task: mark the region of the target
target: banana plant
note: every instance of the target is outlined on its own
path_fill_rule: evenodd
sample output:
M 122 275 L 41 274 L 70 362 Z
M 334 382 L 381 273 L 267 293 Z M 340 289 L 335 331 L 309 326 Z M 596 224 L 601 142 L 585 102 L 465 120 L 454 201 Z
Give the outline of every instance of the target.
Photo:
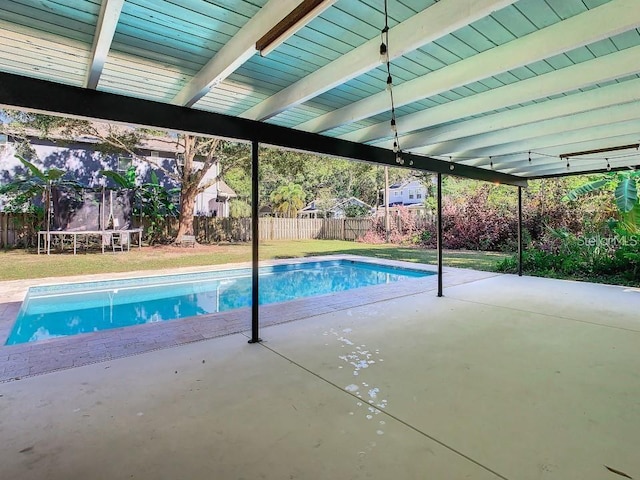
M 638 183 L 640 180 L 640 171 L 632 171 L 630 172 L 622 172 L 608 173 L 602 178 L 587 183 L 569 192 L 563 199 L 574 201 L 580 197 L 605 188 L 613 191 L 615 204 L 621 219 L 621 225 L 628 231 L 635 233 L 640 229 L 640 204 L 638 201 Z
M 622 213 L 627 213 L 634 209 L 638 204 L 638 179 L 640 179 L 640 171 L 634 171 L 632 172 L 619 172 L 606 174 L 604 178 L 589 182 L 567 193 L 564 199 L 575 201 L 580 197 L 599 190 L 605 187 L 609 188 L 613 187 L 616 207 Z
M 31 162 L 16 154 L 16 158 L 27 168 L 27 175 L 19 175 L 10 182 L 4 185 L 0 185 L 0 194 L 7 197 L 9 207 L 18 210 L 35 210 L 33 203 L 34 199 L 40 197 L 45 207 L 49 203 L 51 189 L 55 187 L 80 188 L 80 185 L 76 181 L 65 178 L 66 171 L 53 167 L 45 170 L 41 169 Z

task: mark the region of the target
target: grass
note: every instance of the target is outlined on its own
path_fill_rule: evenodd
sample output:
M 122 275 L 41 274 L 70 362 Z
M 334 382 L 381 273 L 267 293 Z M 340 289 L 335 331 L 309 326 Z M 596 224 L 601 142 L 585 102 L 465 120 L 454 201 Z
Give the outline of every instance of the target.
M 143 247 L 140 251 L 133 249 L 127 253 L 82 253 L 74 256 L 70 253 L 51 254 L 49 256 L 23 250 L 12 250 L 0 251 L 0 281 L 91 274 L 107 273 L 224 264 L 251 261 L 251 244 L 225 244 L 223 245 L 200 245 L 193 249 L 169 246 L 151 247 Z M 435 250 L 412 247 L 403 247 L 388 245 L 372 245 L 343 241 L 319 240 L 300 240 L 296 241 L 270 241 L 261 244 L 259 250 L 260 260 L 302 257 L 317 255 L 350 254 L 420 263 L 435 264 L 437 259 Z M 480 270 L 494 271 L 497 262 L 508 256 L 500 253 L 467 251 L 445 251 L 443 265 Z

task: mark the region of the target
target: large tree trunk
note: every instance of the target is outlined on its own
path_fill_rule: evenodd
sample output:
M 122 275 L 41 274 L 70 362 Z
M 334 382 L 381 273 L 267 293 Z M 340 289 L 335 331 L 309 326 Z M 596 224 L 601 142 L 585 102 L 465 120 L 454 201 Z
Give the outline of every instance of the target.
M 197 193 L 197 185 L 189 185 L 187 186 L 183 186 L 180 196 L 180 208 L 179 223 L 176 241 L 179 241 L 183 235 L 194 235 L 193 223 L 195 200 Z

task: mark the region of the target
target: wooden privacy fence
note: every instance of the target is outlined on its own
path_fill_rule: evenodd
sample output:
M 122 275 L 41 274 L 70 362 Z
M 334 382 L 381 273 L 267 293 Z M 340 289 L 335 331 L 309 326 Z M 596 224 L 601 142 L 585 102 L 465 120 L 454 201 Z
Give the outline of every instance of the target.
M 317 239 L 332 240 L 358 240 L 373 226 L 374 219 L 369 218 L 317 219 L 283 218 L 259 218 L 260 241 Z M 194 233 L 199 243 L 244 242 L 251 240 L 251 218 L 237 219 L 205 217 L 194 217 Z M 36 245 L 37 221 L 33 215 L 0 213 L 0 248 L 15 247 L 30 247 Z M 175 238 L 178 225 L 177 219 L 167 218 L 161 227 L 165 238 Z M 416 222 L 419 229 L 434 221 L 431 217 L 419 217 Z M 390 216 L 390 222 L 401 222 L 400 217 Z M 148 224 L 143 220 L 143 230 L 148 231 Z
M 28 247 L 35 246 L 37 241 L 37 232 L 39 228 L 39 221 L 35 215 L 26 213 L 6 213 L 0 212 L 0 248 L 21 247 Z
M 321 219 L 277 218 L 259 218 L 259 228 L 260 240 L 280 240 L 303 239 L 348 240 L 355 240 L 361 237 L 371 228 L 373 221 L 367 218 Z

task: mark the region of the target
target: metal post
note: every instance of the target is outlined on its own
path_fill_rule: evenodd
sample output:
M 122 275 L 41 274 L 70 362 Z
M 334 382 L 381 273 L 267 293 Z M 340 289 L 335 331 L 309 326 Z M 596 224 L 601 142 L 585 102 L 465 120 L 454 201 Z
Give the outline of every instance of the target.
M 388 166 L 384 166 L 385 186 L 384 200 L 385 204 L 385 239 L 386 243 L 389 243 L 389 200 L 390 202 L 389 195 L 389 183 Z
M 522 277 L 523 252 L 522 224 L 522 187 L 519 186 L 518 189 L 518 275 Z
M 252 249 L 252 334 L 249 343 L 257 343 L 261 342 L 259 335 L 259 264 L 259 231 L 258 227 L 259 219 L 259 197 L 258 192 L 259 152 L 259 143 L 256 141 L 252 141 L 252 161 L 251 168 L 252 174 L 251 178 L 252 186 Z
M 438 270 L 438 286 L 437 297 L 443 297 L 443 280 L 442 253 L 443 234 L 442 219 L 442 174 L 438 172 L 437 177 L 437 248 Z

